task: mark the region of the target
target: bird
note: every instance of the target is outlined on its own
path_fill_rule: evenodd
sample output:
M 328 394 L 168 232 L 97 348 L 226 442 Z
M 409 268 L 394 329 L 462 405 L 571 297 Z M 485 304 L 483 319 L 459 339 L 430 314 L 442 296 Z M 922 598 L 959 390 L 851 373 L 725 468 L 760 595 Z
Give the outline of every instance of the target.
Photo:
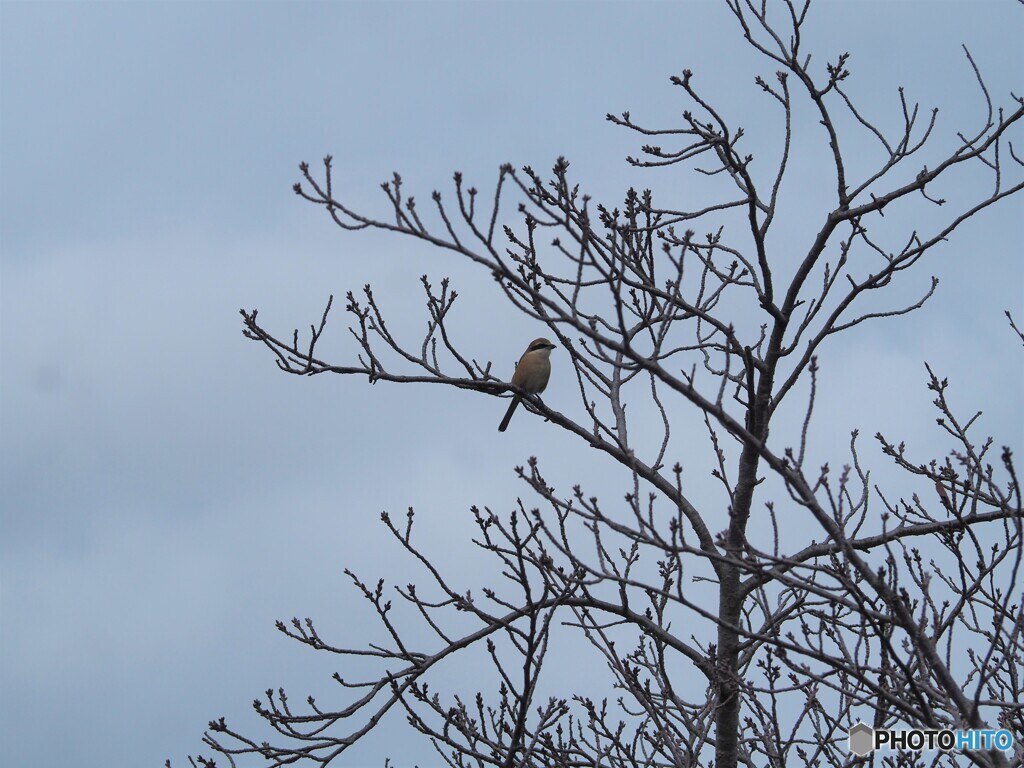
M 557 347 L 547 339 L 542 337 L 532 341 L 520 359 L 511 380 L 511 384 L 515 391 L 513 398 L 498 428 L 499 433 L 505 431 L 514 412 L 518 406 L 524 395 L 530 395 L 542 393 L 548 384 L 551 370 L 550 359 L 550 352 Z

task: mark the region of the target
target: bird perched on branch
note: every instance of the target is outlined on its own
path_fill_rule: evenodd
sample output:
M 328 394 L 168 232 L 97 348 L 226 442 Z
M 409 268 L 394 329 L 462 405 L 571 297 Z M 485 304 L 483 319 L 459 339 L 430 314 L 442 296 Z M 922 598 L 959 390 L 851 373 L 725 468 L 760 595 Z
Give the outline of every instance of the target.
M 546 388 L 550 375 L 551 368 L 550 361 L 550 352 L 556 347 L 547 338 L 538 338 L 532 341 L 520 359 L 511 380 L 515 392 L 511 402 L 498 428 L 499 432 L 505 431 L 514 412 L 525 395 L 539 394 Z

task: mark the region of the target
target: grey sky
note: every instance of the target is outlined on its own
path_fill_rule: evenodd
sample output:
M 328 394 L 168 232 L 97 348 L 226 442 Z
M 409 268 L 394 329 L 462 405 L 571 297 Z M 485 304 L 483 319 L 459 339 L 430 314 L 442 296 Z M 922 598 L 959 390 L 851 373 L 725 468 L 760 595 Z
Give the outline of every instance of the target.
M 471 504 L 506 512 L 523 493 L 511 468 L 538 454 L 563 486 L 599 474 L 601 461 L 524 413 L 500 439 L 495 430 L 504 401 L 432 387 L 369 386 L 357 378 L 286 378 L 263 349 L 242 338 L 238 307 L 259 308 L 269 327 L 284 332 L 317 319 L 327 297 L 372 282 L 396 329 L 414 344 L 425 323 L 418 275 L 451 276 L 462 295 L 459 326 L 466 353 L 508 372 L 537 327 L 500 303 L 490 277 L 418 244 L 375 235 L 343 233 L 291 192 L 299 164 L 333 153 L 342 198 L 367 212 L 386 212 L 378 185 L 397 169 L 420 200 L 449 185 L 453 169 L 486 190 L 503 161 L 546 170 L 563 153 L 580 183 L 614 206 L 630 184 L 684 200 L 702 200 L 705 182 L 689 172 L 636 172 L 623 162 L 642 142 L 603 117 L 626 109 L 648 125 L 671 125 L 685 105 L 667 79 L 684 68 L 748 135 L 752 152 L 777 145 L 777 125 L 752 80 L 773 73 L 743 43 L 730 15 L 715 2 L 653 3 L 23 3 L 0 1 L 0 653 L 0 764 L 10 767 L 185 765 L 210 717 L 249 722 L 250 702 L 269 686 L 285 685 L 297 702 L 317 691 L 327 698 L 336 660 L 317 657 L 275 632 L 274 619 L 313 616 L 341 642 L 357 645 L 377 632 L 341 569 L 403 585 L 415 572 L 386 538 L 378 514 L 417 508 L 423 545 L 442 551 L 467 587 L 488 579 L 494 564 L 471 549 Z M 953 398 L 964 410 L 985 409 L 981 431 L 1022 449 L 1022 401 L 1005 382 L 1022 379 L 1021 357 L 1001 317 L 1005 308 L 1024 321 L 1019 201 L 973 222 L 907 281 L 906 296 L 918 296 L 931 273 L 942 279 L 937 299 L 914 316 L 856 330 L 824 356 L 822 413 L 835 437 L 821 440 L 822 460 L 842 465 L 850 428 L 904 438 L 924 452 L 936 437 L 923 360 L 953 381 Z M 821 67 L 843 50 L 851 51 L 852 90 L 884 125 L 898 119 L 897 86 L 941 114 L 935 140 L 949 148 L 956 130 L 979 128 L 981 101 L 959 44 L 970 47 L 997 104 L 1023 89 L 1020 38 L 1024 9 L 1018 2 L 820 2 L 805 38 Z M 370 739 L 347 765 L 382 765 L 384 755 L 429 766 L 427 746 L 388 722 L 389 739 Z M 814 158 L 798 149 L 788 231 L 808 235 L 803 213 L 821 208 Z M 339 361 L 349 350 L 340 311 L 327 344 Z M 549 398 L 572 401 L 572 382 L 558 379 L 558 351 Z M 700 445 L 680 458 L 698 475 L 709 460 Z M 886 463 L 867 439 L 862 454 L 884 473 Z M 452 672 L 472 681 L 472 666 Z M 606 482 L 609 501 L 623 490 Z

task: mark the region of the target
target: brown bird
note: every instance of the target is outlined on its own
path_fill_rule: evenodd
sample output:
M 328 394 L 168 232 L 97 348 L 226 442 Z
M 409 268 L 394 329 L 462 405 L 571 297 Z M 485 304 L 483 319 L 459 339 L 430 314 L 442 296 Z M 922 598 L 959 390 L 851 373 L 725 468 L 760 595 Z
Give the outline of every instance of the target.
M 518 363 L 511 380 L 515 393 L 509 406 L 498 428 L 499 432 L 505 431 L 514 412 L 518 406 L 524 395 L 538 394 L 546 388 L 550 375 L 551 368 L 550 361 L 550 352 L 556 347 L 547 338 L 538 338 L 531 342 Z

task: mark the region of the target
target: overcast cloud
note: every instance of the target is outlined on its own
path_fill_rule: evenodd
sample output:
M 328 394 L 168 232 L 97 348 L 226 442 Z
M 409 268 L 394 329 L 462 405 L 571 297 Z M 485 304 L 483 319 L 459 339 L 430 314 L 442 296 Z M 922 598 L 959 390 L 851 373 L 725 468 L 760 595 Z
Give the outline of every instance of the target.
M 276 618 L 313 616 L 340 642 L 357 645 L 379 632 L 341 569 L 403 585 L 415 572 L 386 537 L 378 515 L 417 507 L 422 546 L 444 554 L 457 582 L 476 587 L 496 568 L 471 547 L 473 503 L 506 513 L 525 491 L 511 469 L 536 454 L 563 488 L 585 478 L 614 501 L 624 493 L 594 454 L 523 413 L 504 436 L 494 432 L 505 402 L 471 393 L 325 376 L 307 379 L 282 375 L 264 349 L 242 338 L 238 308 L 258 307 L 269 328 L 284 332 L 316 320 L 326 299 L 371 282 L 397 330 L 414 344 L 425 323 L 419 275 L 451 276 L 462 297 L 454 325 L 465 353 L 508 373 L 536 326 L 501 303 L 491 276 L 414 243 L 366 233 L 346 234 L 291 192 L 299 164 L 333 153 L 340 196 L 361 210 L 385 214 L 379 183 L 397 169 L 420 200 L 449 185 L 453 169 L 486 190 L 503 161 L 547 170 L 559 154 L 571 159 L 573 176 L 599 199 L 618 205 L 628 185 L 652 187 L 669 202 L 707 199 L 710 182 L 678 169 L 651 175 L 625 165 L 641 142 L 603 118 L 626 109 L 649 125 L 671 125 L 686 106 L 668 78 L 687 67 L 733 122 L 745 125 L 753 152 L 778 146 L 777 122 L 752 78 L 773 72 L 746 47 L 730 15 L 719 2 L 37 3 L 2 1 L 0 18 L 0 765 L 40 768 L 187 765 L 209 718 L 251 722 L 251 700 L 283 684 L 299 702 L 311 691 L 327 697 L 337 661 L 312 654 L 273 630 Z M 1001 312 L 1010 308 L 1023 321 L 1020 202 L 987 213 L 939 250 L 899 290 L 917 297 L 933 273 L 941 279 L 938 297 L 913 316 L 856 329 L 823 356 L 821 461 L 842 465 L 850 429 L 885 433 L 925 451 L 937 439 L 923 361 L 953 381 L 952 400 L 965 410 L 985 409 L 980 431 L 1022 449 L 1021 362 Z M 820 67 L 848 49 L 854 90 L 871 116 L 895 126 L 900 84 L 926 108 L 941 107 L 936 139 L 949 148 L 956 131 L 979 128 L 983 104 L 960 46 L 969 46 L 997 103 L 1022 89 L 1020 2 L 820 2 L 804 37 Z M 344 765 L 430 764 L 428 747 L 393 718 Z M 803 238 L 823 204 L 817 157 L 797 146 L 786 231 Z M 677 452 L 690 477 L 706 477 L 710 459 L 702 442 Z M 578 409 L 570 377 L 558 378 L 559 352 L 547 400 Z M 349 351 L 340 312 L 325 345 L 339 362 Z M 862 455 L 883 474 L 887 463 L 867 440 Z M 473 678 L 470 663 L 451 674 Z

